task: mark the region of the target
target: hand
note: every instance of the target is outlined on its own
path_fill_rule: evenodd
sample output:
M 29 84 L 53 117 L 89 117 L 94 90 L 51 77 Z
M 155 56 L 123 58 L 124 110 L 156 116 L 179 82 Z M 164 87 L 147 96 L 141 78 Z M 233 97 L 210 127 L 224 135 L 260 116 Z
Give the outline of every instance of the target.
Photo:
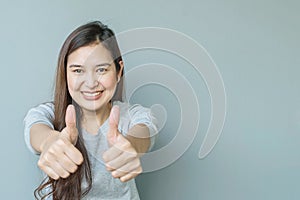
M 38 166 L 50 177 L 56 180 L 60 178 L 67 178 L 70 174 L 75 172 L 78 168 L 78 167 L 83 161 L 83 157 L 81 153 L 74 145 L 77 141 L 78 135 L 78 131 L 76 127 L 76 115 L 75 110 L 73 105 L 69 105 L 66 111 L 65 122 L 66 120 L 66 126 L 61 132 L 53 131 L 49 137 L 42 143 L 41 148 L 41 154 L 38 162 Z
M 137 152 L 128 140 L 118 131 L 119 115 L 119 107 L 114 106 L 111 111 L 109 118 L 109 130 L 107 136 L 108 143 L 110 147 L 103 155 L 103 159 L 106 165 L 108 171 L 110 171 L 113 177 L 118 178 L 123 182 L 125 182 L 135 177 L 141 173 L 142 169 L 139 157 Z

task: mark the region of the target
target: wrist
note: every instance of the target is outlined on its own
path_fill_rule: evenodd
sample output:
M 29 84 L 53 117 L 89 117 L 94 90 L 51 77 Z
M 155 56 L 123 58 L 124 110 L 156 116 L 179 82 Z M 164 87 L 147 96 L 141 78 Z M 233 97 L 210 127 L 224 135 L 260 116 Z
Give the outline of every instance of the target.
M 137 152 L 139 157 L 143 156 L 148 150 L 150 146 L 150 138 L 138 138 L 133 136 L 127 135 L 126 138 L 131 144 L 131 145 L 135 150 Z
M 53 142 L 55 139 L 56 138 L 58 137 L 59 132 L 54 130 L 49 130 L 48 134 L 47 134 L 48 136 L 44 139 L 46 140 L 42 141 L 39 147 L 40 154 L 41 153 L 45 150 L 45 147 L 49 146 L 49 144 Z

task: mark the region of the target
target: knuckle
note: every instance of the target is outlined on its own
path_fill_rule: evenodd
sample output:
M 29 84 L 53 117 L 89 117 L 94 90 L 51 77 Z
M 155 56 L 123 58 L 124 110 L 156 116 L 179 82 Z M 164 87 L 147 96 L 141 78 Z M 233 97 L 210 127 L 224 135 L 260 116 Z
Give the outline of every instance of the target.
M 125 181 L 126 183 L 126 179 L 124 178 L 120 178 L 120 181 L 124 183 Z
M 45 172 L 48 176 L 55 180 L 56 180 L 57 177 L 54 175 L 50 173 Z
M 139 154 L 135 151 L 134 151 L 131 153 L 132 157 L 137 157 L 138 155 Z
M 77 171 L 78 167 L 76 164 L 75 166 L 71 167 L 70 172 L 73 173 Z
M 48 174 L 52 179 L 57 180 L 61 177 L 51 174 Z
M 66 178 L 70 176 L 70 173 L 66 172 L 61 175 L 62 178 Z
M 121 177 L 120 180 L 122 182 L 126 182 L 132 178 L 132 176 L 130 174 L 128 177 L 128 175 L 125 177 Z
M 142 167 L 139 167 L 136 172 L 138 173 L 136 174 L 141 174 L 143 171 Z
M 106 165 L 106 169 L 107 171 L 111 171 L 116 170 L 109 165 Z
M 41 163 L 44 165 L 49 165 L 51 162 L 51 155 L 50 155 L 47 153 L 46 153 L 41 160 Z
M 56 155 L 56 151 L 54 146 L 50 147 L 47 152 L 47 153 L 52 155 Z
M 118 177 L 118 173 L 115 171 L 111 173 L 114 178 L 117 178 Z
M 40 159 L 39 159 L 37 164 L 39 168 L 42 168 L 40 169 L 44 168 L 44 161 Z
M 56 141 L 56 145 L 60 147 L 63 147 L 65 144 L 64 140 L 61 138 L 60 138 Z
M 84 159 L 82 154 L 80 153 L 78 157 L 78 163 L 76 164 L 81 165 L 83 163 Z
M 110 164 L 106 164 L 106 166 L 109 170 L 110 171 L 116 170 L 116 168 L 115 164 L 111 163 Z

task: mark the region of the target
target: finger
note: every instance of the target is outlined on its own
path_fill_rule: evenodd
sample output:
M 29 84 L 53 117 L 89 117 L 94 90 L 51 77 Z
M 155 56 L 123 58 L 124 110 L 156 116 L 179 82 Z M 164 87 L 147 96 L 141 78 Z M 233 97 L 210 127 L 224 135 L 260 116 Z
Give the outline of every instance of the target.
M 107 134 L 107 139 L 110 145 L 113 145 L 116 141 L 119 131 L 118 132 L 119 117 L 120 113 L 119 108 L 118 106 L 113 106 L 110 113 L 109 120 L 109 130 Z
M 111 149 L 117 149 L 122 152 L 129 152 L 129 153 L 133 151 L 135 151 L 135 150 L 132 146 L 130 142 L 121 134 L 118 134 L 116 141 L 111 147 Z M 115 148 L 112 148 L 113 147 Z
M 52 162 L 50 166 L 49 166 L 59 177 L 66 178 L 71 174 L 63 168 L 58 162 Z
M 57 145 L 55 145 L 45 153 L 42 154 L 39 160 L 38 164 L 41 169 L 48 168 L 52 169 L 59 177 L 61 177 L 65 178 L 69 176 L 69 174 L 75 172 L 77 169 L 77 165 L 64 153 L 65 145 L 63 145 L 63 149 L 61 144 Z M 75 147 L 69 143 L 71 142 L 67 142 L 71 145 L 69 146 L 71 146 Z M 54 179 L 56 175 L 52 175 Z
M 117 148 L 114 146 L 112 146 L 112 147 L 108 149 L 108 150 L 103 153 L 102 157 L 104 162 L 110 162 L 110 161 L 115 159 L 123 153 L 123 151 L 118 148 Z
M 138 168 L 139 169 L 141 168 L 141 164 L 139 159 L 137 158 L 133 160 L 118 168 L 112 172 L 112 176 L 116 178 L 118 178 L 124 176 L 129 173 L 139 173 L 139 172 Z
M 106 162 L 106 166 L 108 170 L 110 168 L 114 169 L 118 169 L 118 170 L 124 166 L 128 166 L 128 164 L 132 162 L 135 159 L 137 159 L 135 155 L 136 154 L 131 154 L 124 152 L 122 154 L 118 156 L 114 159 L 108 162 Z
M 66 144 L 64 148 L 64 152 L 72 162 L 73 162 L 77 165 L 80 165 L 83 161 L 83 157 L 80 151 L 74 146 L 70 143 L 68 144 Z
M 77 140 L 78 135 L 78 131 L 76 125 L 76 114 L 75 109 L 73 105 L 69 105 L 67 108 L 65 117 L 66 127 L 67 132 L 72 143 L 75 144 Z
M 59 163 L 66 171 L 70 173 L 74 173 L 78 168 L 78 167 L 70 158 L 69 159 L 67 155 L 65 155 L 61 157 L 59 161 Z
M 49 167 L 48 166 L 44 166 L 44 167 L 40 169 L 51 178 L 55 180 L 58 180 L 60 178 L 58 174 L 53 171 L 55 170 L 53 170 Z
M 112 107 L 109 118 L 109 126 L 110 130 L 118 130 L 119 117 L 120 113 L 119 106 L 116 106 L 116 105 Z
M 142 169 L 141 167 L 137 169 L 133 172 L 127 174 L 119 178 L 122 182 L 126 182 L 134 178 L 140 174 L 142 173 Z
M 134 148 L 132 147 L 131 143 L 127 140 L 121 135 L 119 135 L 118 139 L 118 142 L 103 154 L 103 159 L 106 164 L 107 170 L 111 171 L 112 170 L 125 164 L 131 160 L 137 157 L 138 155 Z M 121 136 L 123 138 L 119 139 Z M 113 163 L 118 163 L 118 165 L 116 164 Z
M 47 161 L 45 159 L 41 159 L 41 157 L 38 162 L 38 167 L 45 173 L 50 177 L 56 180 L 59 178 L 59 175 L 51 168 L 47 165 Z
M 48 153 L 50 154 L 44 154 L 43 158 L 47 158 L 46 160 L 49 162 L 56 161 L 54 160 L 59 160 L 63 157 L 66 156 L 70 159 L 73 160 L 71 161 L 77 165 L 80 165 L 83 161 L 83 157 L 81 153 L 70 141 L 65 138 L 62 138 L 58 140 L 55 145 L 52 145 L 52 147 L 48 149 Z
M 111 167 L 107 166 L 106 165 L 106 170 L 109 171 L 114 171 L 115 169 Z

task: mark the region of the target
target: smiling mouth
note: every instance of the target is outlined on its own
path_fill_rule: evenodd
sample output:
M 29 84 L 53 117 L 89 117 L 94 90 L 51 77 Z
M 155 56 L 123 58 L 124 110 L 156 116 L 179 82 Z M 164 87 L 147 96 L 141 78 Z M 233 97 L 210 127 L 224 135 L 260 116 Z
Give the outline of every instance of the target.
M 92 97 L 94 97 L 101 94 L 103 92 L 97 91 L 99 92 L 82 92 L 85 96 Z
M 88 91 L 83 91 L 81 92 L 83 96 L 86 100 L 97 100 L 102 96 L 103 90 L 101 91 L 96 91 L 92 92 Z

